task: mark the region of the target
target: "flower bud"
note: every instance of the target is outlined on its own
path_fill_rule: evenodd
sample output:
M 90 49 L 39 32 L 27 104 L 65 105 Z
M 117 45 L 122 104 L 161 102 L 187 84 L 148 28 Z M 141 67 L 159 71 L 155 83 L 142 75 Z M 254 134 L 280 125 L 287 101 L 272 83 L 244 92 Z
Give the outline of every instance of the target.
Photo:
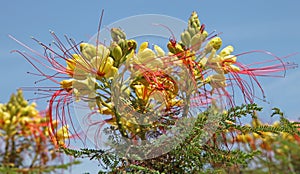
M 183 31 L 185 32 L 181 33 L 181 40 L 185 46 L 189 46 L 191 41 L 191 36 L 189 32 L 187 31 Z
M 154 60 L 155 56 L 155 55 L 154 51 L 148 48 L 144 49 L 143 51 L 139 52 L 137 56 L 138 56 L 140 62 L 143 63 L 148 63 L 152 60 Z
M 113 40 L 113 41 L 117 42 L 122 39 L 124 40 L 126 39 L 126 35 L 124 31 L 123 31 L 119 28 L 112 28 L 111 31 L 111 37 Z
M 187 30 L 191 37 L 192 37 L 196 34 L 196 30 L 194 28 L 188 27 L 188 29 Z
M 122 50 L 126 50 L 127 48 L 127 41 L 123 39 L 121 39 L 117 42 L 116 42 L 121 48 Z
M 137 46 L 137 42 L 134 40 L 126 40 L 127 45 L 129 53 L 131 50 L 135 50 Z
M 145 42 L 141 43 L 141 44 L 139 48 L 138 53 L 139 53 L 146 49 L 147 47 L 148 49 L 148 45 L 149 43 L 148 42 Z
M 195 35 L 194 35 L 191 40 L 191 44 L 192 50 L 195 50 L 196 51 L 200 49 L 201 47 L 202 42 L 202 38 L 200 33 L 199 33 Z
M 122 49 L 119 45 L 115 44 L 111 47 L 114 47 L 112 49 L 112 53 L 111 51 L 112 56 L 114 59 L 114 60 L 118 62 L 122 57 L 123 55 Z
M 188 24 L 189 22 L 189 26 L 190 26 L 196 30 L 200 30 L 200 21 L 196 12 L 195 11 L 193 12 L 192 13 L 189 19 L 189 20 Z
M 170 41 L 167 45 L 168 48 L 170 52 L 174 54 L 183 53 L 184 51 L 184 50 L 180 44 L 176 44 L 174 47 L 173 45 Z

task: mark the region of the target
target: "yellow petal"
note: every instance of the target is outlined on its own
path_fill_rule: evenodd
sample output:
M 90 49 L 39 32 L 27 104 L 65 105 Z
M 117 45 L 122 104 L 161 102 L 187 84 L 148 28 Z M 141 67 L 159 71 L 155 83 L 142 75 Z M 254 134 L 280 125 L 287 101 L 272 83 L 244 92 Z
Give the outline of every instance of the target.
M 231 70 L 233 70 L 235 72 L 239 72 L 240 70 L 240 68 L 234 65 L 230 65 Z
M 235 63 L 237 59 L 237 57 L 232 55 L 227 55 L 229 56 L 225 56 L 223 59 L 224 63 L 225 62 Z
M 233 46 L 230 45 L 226 47 L 220 51 L 219 55 L 223 57 L 230 55 L 234 50 Z
M 165 54 L 164 50 L 160 47 L 156 45 L 154 45 L 154 49 L 158 57 L 162 57 L 166 55 Z
M 137 56 L 139 61 L 142 63 L 149 63 L 156 57 L 154 52 L 152 52 L 154 51 L 148 48 L 146 48 L 141 52 L 139 52 Z
M 66 68 L 71 71 L 74 71 L 76 65 L 76 61 L 75 63 L 74 59 L 68 59 L 66 60 L 67 66 Z
M 113 78 L 117 73 L 118 75 L 118 69 L 115 67 L 111 67 L 110 69 L 106 71 L 104 77 L 107 78 Z
M 95 49 L 95 54 L 97 51 L 97 56 L 101 57 L 102 58 L 107 58 L 110 54 L 110 50 L 105 46 L 101 44 L 99 45 L 98 46 L 96 51 Z
M 101 108 L 101 114 L 108 115 L 113 115 L 114 114 L 112 110 L 106 107 L 102 107 L 104 108 Z M 115 120 L 114 119 L 114 121 L 115 121 Z
M 84 59 L 89 60 L 91 60 L 96 54 L 96 47 L 94 45 L 86 43 L 81 43 L 80 46 L 80 50 Z
M 135 85 L 134 88 L 135 88 L 135 92 L 138 97 L 139 98 L 145 100 L 147 100 L 148 96 L 148 94 L 146 94 L 147 90 L 145 86 L 143 85 Z
M 57 137 L 55 137 L 59 140 L 67 138 L 71 137 L 70 136 L 68 131 L 69 127 L 68 125 L 66 126 L 64 126 L 59 129 L 56 134 Z
M 142 52 L 144 49 L 148 48 L 148 44 L 150 44 L 148 42 L 145 42 L 141 43 L 141 44 L 139 48 L 138 53 Z
M 206 57 L 203 57 L 199 62 L 199 63 L 202 67 L 206 66 L 206 64 L 208 60 Z
M 72 79 L 68 79 L 60 81 L 61 88 L 66 89 L 68 89 L 72 87 L 73 83 L 74 80 Z

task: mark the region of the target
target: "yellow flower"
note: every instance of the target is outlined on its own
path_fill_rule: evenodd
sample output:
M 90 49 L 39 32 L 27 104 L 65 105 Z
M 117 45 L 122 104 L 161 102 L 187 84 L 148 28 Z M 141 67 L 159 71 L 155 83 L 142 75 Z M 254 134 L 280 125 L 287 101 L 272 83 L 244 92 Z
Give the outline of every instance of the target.
M 104 58 L 99 56 L 95 56 L 91 61 L 91 63 L 92 67 L 96 69 L 97 73 L 97 75 L 101 77 L 103 76 L 108 79 L 109 78 L 111 78 L 115 76 L 116 73 L 117 75 L 118 69 L 115 67 L 113 67 L 113 63 L 114 63 L 113 59 L 110 57 L 106 57 Z
M 226 74 L 229 72 L 236 72 L 240 71 L 239 67 L 238 67 L 235 65 L 234 64 L 236 63 L 237 57 L 230 54 L 232 53 L 234 49 L 231 45 L 228 46 L 221 50 L 219 54 L 216 53 L 216 49 L 212 49 L 210 54 L 208 58 L 205 57 L 200 60 L 200 64 L 204 67 L 206 66 L 213 69 L 216 72 L 220 74 Z M 217 41 L 210 43 L 212 44 L 218 44 L 213 46 L 211 47 L 219 47 L 216 45 L 221 44 L 217 42 L 219 41 Z
M 66 126 L 63 126 L 57 131 L 55 136 L 57 144 L 60 146 L 64 146 L 65 144 L 65 140 L 70 138 L 69 130 L 69 126 L 68 125 L 64 125 Z
M 71 75 L 73 78 L 82 80 L 86 78 L 88 74 L 92 74 L 98 78 L 112 78 L 118 71 L 117 67 L 113 67 L 114 61 L 111 57 L 109 57 L 110 53 L 109 49 L 103 45 L 98 45 L 97 47 L 91 44 L 86 43 L 82 43 L 81 42 L 80 47 L 81 54 L 73 54 L 71 59 L 67 59 L 66 61 L 67 65 L 66 69 L 67 73 Z
M 85 79 L 83 80 L 74 80 L 73 83 L 74 92 L 75 96 L 85 95 L 89 95 L 95 93 L 96 89 L 96 87 L 97 83 L 95 78 L 90 76 Z
M 216 50 L 218 50 L 222 45 L 222 39 L 219 37 L 215 37 L 209 41 L 208 44 L 209 46 Z
M 141 84 L 139 85 L 134 85 L 135 92 L 138 98 L 143 100 L 148 101 L 149 95 L 150 94 L 149 91 L 150 93 L 149 89 L 146 89 L 148 88 Z
M 156 54 L 158 57 L 162 57 L 166 55 L 165 54 L 164 50 L 160 47 L 156 45 L 154 45 L 154 49 L 156 53 Z
M 133 61 L 138 64 L 141 64 L 146 67 L 151 69 L 160 68 L 162 67 L 163 63 L 161 59 L 157 57 L 161 57 L 164 56 L 165 53 L 164 52 L 159 46 L 155 45 L 154 48 L 155 52 L 152 50 L 148 48 L 148 42 L 143 42 L 140 46 L 137 54 L 133 57 Z

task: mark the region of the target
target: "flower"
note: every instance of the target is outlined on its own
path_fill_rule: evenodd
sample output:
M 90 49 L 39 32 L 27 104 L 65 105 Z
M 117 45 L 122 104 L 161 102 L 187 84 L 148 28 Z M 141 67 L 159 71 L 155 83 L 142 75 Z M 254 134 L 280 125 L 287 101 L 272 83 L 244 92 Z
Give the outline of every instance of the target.
M 57 137 L 65 137 L 64 132 L 68 129 L 67 122 L 72 122 L 72 115 L 69 109 L 69 104 L 75 101 L 83 101 L 91 111 L 91 115 L 99 113 L 105 116 L 103 120 L 90 123 L 100 127 L 105 123 L 115 127 L 116 131 L 127 137 L 144 140 L 149 130 L 165 132 L 164 127 L 175 126 L 177 117 L 183 109 L 184 111 L 183 117 L 187 116 L 189 107 L 201 107 L 216 106 L 217 101 L 226 98 L 226 107 L 232 107 L 235 103 L 234 98 L 238 90 L 242 95 L 246 103 L 253 103 L 256 96 L 254 92 L 255 86 L 259 88 L 264 96 L 263 89 L 256 76 L 264 76 L 296 67 L 295 64 L 284 63 L 280 58 L 272 56 L 281 63 L 262 67 L 252 67 L 256 65 L 262 65 L 266 62 L 273 63 L 273 59 L 248 65 L 240 62 L 240 56 L 254 52 L 234 54 L 234 47 L 230 45 L 222 48 L 223 42 L 218 33 L 208 33 L 205 29 L 205 25 L 200 23 L 197 13 L 193 12 L 188 21 L 188 26 L 181 34 L 181 40 L 177 42 L 174 36 L 167 42 L 168 53 L 155 43 L 151 49 L 148 41 L 142 42 L 137 49 L 138 43 L 132 39 L 127 39 L 125 32 L 117 28 L 111 28 L 111 43 L 107 46 L 99 43 L 98 37 L 95 45 L 88 43 L 77 43 L 73 40 L 67 38 L 69 48 L 62 43 L 55 34 L 51 32 L 55 40 L 56 49 L 41 43 L 35 39 L 44 49 L 45 54 L 38 53 L 19 41 L 15 40 L 29 50 L 33 55 L 17 51 L 38 71 L 38 75 L 52 81 L 59 86 L 55 86 L 51 91 L 41 87 L 38 91 L 46 93 L 45 97 L 50 97 L 48 115 L 51 135 L 61 134 Z M 143 127 L 138 125 L 140 120 L 135 115 L 148 114 L 145 123 L 151 125 Z M 45 73 L 34 63 L 35 62 L 54 71 L 51 75 Z M 58 119 L 62 125 L 58 132 L 51 123 Z M 155 121 L 150 121 L 149 115 L 158 115 Z M 251 78 L 243 78 L 244 74 Z M 161 25 L 170 30 L 167 26 Z M 6 117 L 3 113 L 2 118 Z M 171 125 L 162 125 L 167 123 Z M 23 122 L 27 122 L 26 118 Z
M 133 72 L 139 70 L 143 71 L 143 69 L 149 69 L 153 70 L 155 69 L 159 69 L 163 67 L 162 57 L 166 55 L 165 54 L 164 52 L 159 46 L 155 45 L 154 46 L 155 53 L 152 49 L 148 48 L 148 42 L 142 42 L 138 50 L 137 54 L 133 54 L 133 51 L 130 55 L 127 60 L 128 60 L 127 64 L 135 66 L 134 69 L 132 69 Z
M 81 43 L 80 46 L 80 50 L 81 54 L 74 54 L 72 55 L 72 59 L 68 59 L 66 60 L 67 64 L 67 68 L 71 73 L 73 78 L 78 79 L 84 79 L 89 73 L 97 77 L 95 78 L 103 78 L 103 77 L 107 79 L 114 77 L 115 74 L 117 74 L 118 70 L 116 67 L 113 67 L 114 62 L 113 58 L 109 56 L 110 52 L 108 48 L 107 48 L 103 45 L 98 45 L 97 47 L 91 44 L 85 43 Z

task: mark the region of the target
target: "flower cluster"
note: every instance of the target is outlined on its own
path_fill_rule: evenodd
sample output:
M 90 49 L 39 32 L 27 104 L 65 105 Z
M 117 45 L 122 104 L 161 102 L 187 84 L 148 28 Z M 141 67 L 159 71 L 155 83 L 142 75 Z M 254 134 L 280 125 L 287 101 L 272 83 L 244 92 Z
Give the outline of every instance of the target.
M 193 108 L 207 109 L 210 105 L 215 105 L 220 101 L 220 107 L 229 108 L 235 105 L 234 95 L 239 89 L 246 103 L 253 103 L 256 96 L 254 91 L 256 83 L 263 95 L 263 90 L 256 76 L 268 76 L 275 72 L 279 72 L 296 67 L 296 65 L 283 62 L 280 58 L 274 56 L 274 60 L 269 60 L 247 65 L 238 61 L 238 57 L 245 54 L 233 54 L 234 47 L 229 45 L 222 48 L 222 39 L 216 33 L 208 33 L 205 29 L 205 25 L 200 23 L 197 13 L 193 12 L 188 21 L 188 27 L 182 32 L 180 42 L 173 38 L 166 44 L 168 51 L 156 45 L 151 45 L 147 41 L 139 44 L 134 40 L 127 38 L 125 32 L 118 28 L 111 28 L 111 42 L 108 46 L 96 41 L 96 44 L 86 43 L 77 43 L 71 39 L 67 39 L 70 49 L 63 45 L 56 35 L 52 32 L 58 51 L 38 41 L 45 50 L 46 54 L 40 54 L 23 44 L 18 42 L 30 50 L 35 56 L 17 51 L 31 63 L 41 75 L 59 85 L 59 89 L 51 90 L 39 89 L 50 96 L 48 117 L 51 122 L 52 118 L 61 119 L 63 125 L 73 119 L 67 107 L 74 101 L 82 101 L 87 104 L 92 113 L 88 116 L 98 113 L 104 116 L 101 123 L 97 122 L 91 124 L 101 126 L 106 123 L 113 129 L 119 132 L 122 136 L 135 141 L 146 140 L 155 135 L 163 134 L 181 118 L 187 118 Z M 57 72 L 53 75 L 48 75 L 35 65 L 33 60 Z M 50 123 L 51 136 L 64 138 L 69 137 L 60 134 Z M 276 61 L 280 63 L 262 67 L 251 67 Z M 65 131 L 68 131 L 68 127 L 64 127 Z
M 43 168 L 48 165 L 52 161 L 57 160 L 59 156 L 55 148 L 55 145 L 65 146 L 64 140 L 70 136 L 66 136 L 68 132 L 61 127 L 58 132 L 62 132 L 56 138 L 56 142 L 50 142 L 48 124 L 55 126 L 57 122 L 56 120 L 50 123 L 46 117 L 36 109 L 36 104 L 34 103 L 29 104 L 23 97 L 22 91 L 19 89 L 16 95 L 12 95 L 9 102 L 5 104 L 0 104 L 0 140 L 1 146 L 0 153 L 2 154 L 0 160 L 3 167 L 28 168 Z
M 255 167 L 258 166 L 255 171 L 260 170 L 268 169 L 268 171 L 272 171 L 276 172 L 280 170 L 287 171 L 292 171 L 295 173 L 299 172 L 299 155 L 300 140 L 299 136 L 300 132 L 300 126 L 299 122 L 290 121 L 282 116 L 281 117 L 280 121 L 276 121 L 271 124 L 262 123 L 255 113 L 252 118 L 251 125 L 247 124 L 243 126 L 237 127 L 227 130 L 229 138 L 226 141 L 233 146 L 231 147 L 237 147 L 242 150 L 246 152 L 259 152 L 260 155 L 254 156 L 251 162 Z
M 280 134 L 274 133 L 271 130 L 270 132 L 264 131 L 257 131 L 259 132 L 237 134 L 232 140 L 232 142 L 235 142 L 241 144 L 249 144 L 249 146 L 252 150 L 256 150 L 259 148 L 267 152 L 269 152 L 273 151 L 276 153 L 282 153 L 282 151 L 287 150 L 289 149 L 288 145 L 284 143 L 280 142 L 283 141 L 291 142 L 293 143 L 300 144 L 300 139 L 298 135 L 296 134 L 291 134 L 287 132 L 281 132 Z M 247 126 L 255 128 L 260 127 L 258 126 L 264 127 L 268 127 L 276 129 L 276 128 L 280 128 L 280 127 L 282 123 L 281 123 L 277 121 L 275 122 L 271 125 L 267 124 L 263 124 L 258 118 L 253 118 L 252 122 L 252 126 L 248 125 Z M 279 146 L 281 147 L 276 147 Z

